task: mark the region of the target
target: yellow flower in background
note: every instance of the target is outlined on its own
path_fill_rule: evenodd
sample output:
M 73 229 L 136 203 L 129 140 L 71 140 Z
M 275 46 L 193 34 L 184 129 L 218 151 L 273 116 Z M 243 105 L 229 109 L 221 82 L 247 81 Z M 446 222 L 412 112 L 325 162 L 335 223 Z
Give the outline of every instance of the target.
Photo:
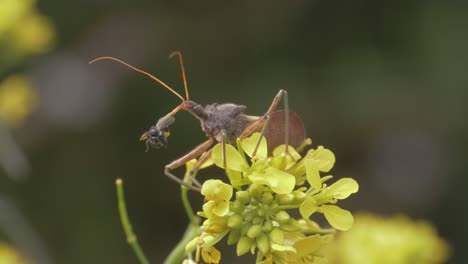
M 37 54 L 41 53 L 45 51 L 50 47 L 54 37 L 54 33 L 53 26 L 50 20 L 45 16 L 35 13 L 27 16 L 14 26 L 15 28 L 12 33 L 12 38 L 14 45 L 18 51 L 28 54 Z
M 55 34 L 54 27 L 50 20 L 35 9 L 34 5 L 36 1 L 32 0 L 0 0 L 0 43 L 7 43 L 6 47 L 9 47 L 7 51 L 19 55 L 20 58 L 26 55 L 36 55 L 45 52 L 52 44 Z
M 0 243 L 0 264 L 24 264 L 31 263 L 23 256 L 14 248 L 4 243 Z
M 398 216 L 387 218 L 362 213 L 355 215 L 354 227 L 347 232 L 341 233 L 330 245 L 327 250 L 327 256 L 331 264 L 416 264 L 430 264 L 445 263 L 449 255 L 449 246 L 443 239 L 438 236 L 436 231 L 430 223 L 423 221 L 414 221 L 404 216 Z
M 13 75 L 0 83 L 0 120 L 11 126 L 18 126 L 22 124 L 24 120 L 37 106 L 37 96 L 26 76 L 22 75 Z
M 24 17 L 31 12 L 33 5 L 36 2 L 32 0 L 0 0 L 0 38 Z

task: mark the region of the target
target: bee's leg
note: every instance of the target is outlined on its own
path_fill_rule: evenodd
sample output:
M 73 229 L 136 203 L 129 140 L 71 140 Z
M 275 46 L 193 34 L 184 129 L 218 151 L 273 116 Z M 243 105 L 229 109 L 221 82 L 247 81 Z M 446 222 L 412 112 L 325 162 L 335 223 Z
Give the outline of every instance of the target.
M 193 181 L 199 186 L 195 186 L 191 184 L 185 182 L 176 176 L 172 173 L 171 174 L 171 170 L 175 169 L 185 164 L 189 161 L 199 156 L 204 152 L 212 145 L 214 141 L 213 138 L 209 138 L 208 140 L 203 143 L 199 145 L 189 152 L 180 158 L 176 160 L 165 166 L 165 175 L 167 176 L 174 181 L 192 190 L 200 192 L 200 185 L 197 181 Z

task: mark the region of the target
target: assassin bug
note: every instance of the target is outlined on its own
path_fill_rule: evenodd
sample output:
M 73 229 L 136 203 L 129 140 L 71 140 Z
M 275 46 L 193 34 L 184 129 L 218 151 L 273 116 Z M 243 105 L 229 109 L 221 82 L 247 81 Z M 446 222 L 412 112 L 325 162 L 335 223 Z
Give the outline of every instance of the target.
M 178 56 L 185 90 L 185 98 L 155 76 L 114 57 L 101 57 L 94 59 L 91 63 L 102 60 L 111 60 L 122 64 L 133 70 L 146 75 L 180 98 L 182 102 L 170 112 L 159 119 L 155 125 L 141 135 L 140 140 L 145 142 L 147 152 L 150 147 L 157 148 L 166 147 L 170 133 L 170 127 L 175 121 L 175 114 L 181 110 L 187 111 L 199 120 L 202 128 L 208 139 L 178 159 L 165 166 L 165 175 L 176 182 L 196 191 L 200 191 L 201 184 L 192 177 L 193 185 L 187 183 L 174 175 L 171 171 L 185 164 L 195 158 L 200 158 L 190 173 L 191 176 L 195 175 L 197 171 L 210 157 L 212 149 L 210 149 L 215 140 L 223 144 L 223 160 L 226 169 L 226 159 L 225 144 L 235 144 L 237 138 L 243 139 L 255 132 L 259 132 L 266 137 L 270 149 L 282 144 L 298 147 L 305 139 L 305 131 L 303 123 L 294 112 L 289 112 L 287 92 L 281 89 L 273 100 L 266 113 L 261 116 L 251 116 L 244 113 L 246 106 L 230 103 L 216 104 L 218 103 L 209 104 L 204 107 L 190 100 L 182 55 L 179 51 L 174 51 L 168 58 Z M 284 110 L 275 110 L 281 99 L 284 103 Z M 259 139 L 256 149 L 261 144 Z M 284 149 L 288 153 L 288 148 Z

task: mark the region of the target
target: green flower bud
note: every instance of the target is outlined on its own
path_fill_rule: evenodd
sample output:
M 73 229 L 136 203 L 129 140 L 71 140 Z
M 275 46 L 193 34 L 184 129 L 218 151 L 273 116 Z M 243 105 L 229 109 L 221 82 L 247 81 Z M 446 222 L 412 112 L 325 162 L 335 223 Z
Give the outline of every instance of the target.
M 244 219 L 243 218 L 240 214 L 235 214 L 231 216 L 230 216 L 227 223 L 227 226 L 232 229 L 234 228 L 238 228 L 242 223 Z
M 245 221 L 250 222 L 252 221 L 255 216 L 256 218 L 256 212 L 252 211 L 250 211 L 246 213 L 245 212 L 244 217 Z
M 245 204 L 249 202 L 250 200 L 250 196 L 248 191 L 240 191 L 236 192 L 236 200 L 240 202 L 241 204 Z
M 282 210 L 280 211 L 278 211 L 275 215 L 275 219 L 278 223 L 283 224 L 287 223 L 290 218 L 289 214 L 286 211 Z
M 285 169 L 287 164 L 287 160 L 285 156 L 283 155 L 279 156 L 277 156 L 272 159 L 270 164 L 275 167 L 281 170 L 283 170 Z
M 240 238 L 237 244 L 237 255 L 239 256 L 243 255 L 249 251 L 254 242 L 254 240 L 248 237 L 244 236 Z
M 293 191 L 292 194 L 293 194 L 296 201 L 298 202 L 302 202 L 307 196 L 307 194 L 301 191 L 295 190 L 297 191 Z
M 250 195 L 253 197 L 260 197 L 263 192 L 265 191 L 265 187 L 261 184 L 258 184 L 254 183 L 250 186 L 249 191 Z
M 241 234 L 244 235 L 246 235 L 248 230 L 249 230 L 252 225 L 248 223 L 244 223 L 242 226 L 241 230 Z
M 271 203 L 273 200 L 273 194 L 270 192 L 264 192 L 261 197 L 261 202 L 266 205 Z
M 227 242 L 228 245 L 232 245 L 238 242 L 241 236 L 241 232 L 238 228 L 237 230 L 232 230 L 229 234 Z
M 253 225 L 254 224 L 258 224 L 262 225 L 263 224 L 264 218 L 260 216 L 258 216 L 256 217 L 252 220 Z
M 258 237 L 257 237 L 256 241 L 258 249 L 264 254 L 266 254 L 270 249 L 270 244 L 267 236 L 263 234 Z
M 264 208 L 259 208 L 257 211 L 257 215 L 263 219 L 263 217 L 264 217 L 266 213 Z
M 257 224 L 256 225 L 252 225 L 247 232 L 247 236 L 251 238 L 255 238 L 261 234 L 262 230 L 262 226 Z
M 295 197 L 292 193 L 288 194 L 278 194 L 276 199 L 279 203 L 279 204 L 283 205 L 292 203 L 294 201 Z
M 283 244 L 284 238 L 284 232 L 279 228 L 273 228 L 269 234 L 271 241 L 277 244 Z
M 231 203 L 231 208 L 230 206 L 231 211 L 239 214 L 243 212 L 245 209 L 245 205 L 236 200 L 235 202 Z
M 270 232 L 272 230 L 273 226 L 273 224 L 271 220 L 267 220 L 267 222 L 266 220 L 263 226 L 263 230 L 266 232 Z

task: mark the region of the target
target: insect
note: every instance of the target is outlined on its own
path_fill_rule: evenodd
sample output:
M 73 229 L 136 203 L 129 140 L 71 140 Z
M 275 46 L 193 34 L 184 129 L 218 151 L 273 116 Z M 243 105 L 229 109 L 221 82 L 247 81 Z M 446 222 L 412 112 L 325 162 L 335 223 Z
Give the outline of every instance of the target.
M 208 138 L 205 142 L 200 144 L 186 154 L 165 166 L 165 175 L 176 182 L 196 191 L 200 191 L 201 184 L 192 177 L 198 170 L 210 157 L 212 149 L 209 148 L 217 141 L 223 143 L 223 160 L 226 169 L 226 155 L 225 148 L 226 144 L 235 144 L 237 138 L 245 138 L 255 132 L 259 132 L 266 137 L 270 149 L 282 144 L 298 147 L 305 139 L 305 130 L 301 119 L 293 112 L 289 112 L 287 92 L 281 89 L 273 100 L 266 112 L 260 116 L 253 116 L 245 114 L 246 106 L 229 103 L 219 104 L 215 103 L 204 106 L 190 100 L 182 54 L 177 50 L 168 57 L 178 56 L 185 92 L 185 98 L 155 76 L 114 57 L 101 57 L 94 59 L 91 63 L 102 60 L 111 60 L 122 64 L 151 78 L 183 101 L 167 114 L 159 118 L 157 122 L 141 135 L 140 140 L 145 142 L 146 149 L 167 147 L 170 127 L 175 121 L 175 114 L 182 110 L 187 111 L 200 121 L 202 129 Z M 173 170 L 185 164 L 195 158 L 199 158 L 197 163 L 190 172 L 191 177 L 194 185 L 185 182 L 172 173 Z M 282 99 L 284 103 L 284 110 L 276 110 L 278 104 Z M 256 149 L 261 144 L 259 139 Z M 288 148 L 284 148 L 287 153 Z

